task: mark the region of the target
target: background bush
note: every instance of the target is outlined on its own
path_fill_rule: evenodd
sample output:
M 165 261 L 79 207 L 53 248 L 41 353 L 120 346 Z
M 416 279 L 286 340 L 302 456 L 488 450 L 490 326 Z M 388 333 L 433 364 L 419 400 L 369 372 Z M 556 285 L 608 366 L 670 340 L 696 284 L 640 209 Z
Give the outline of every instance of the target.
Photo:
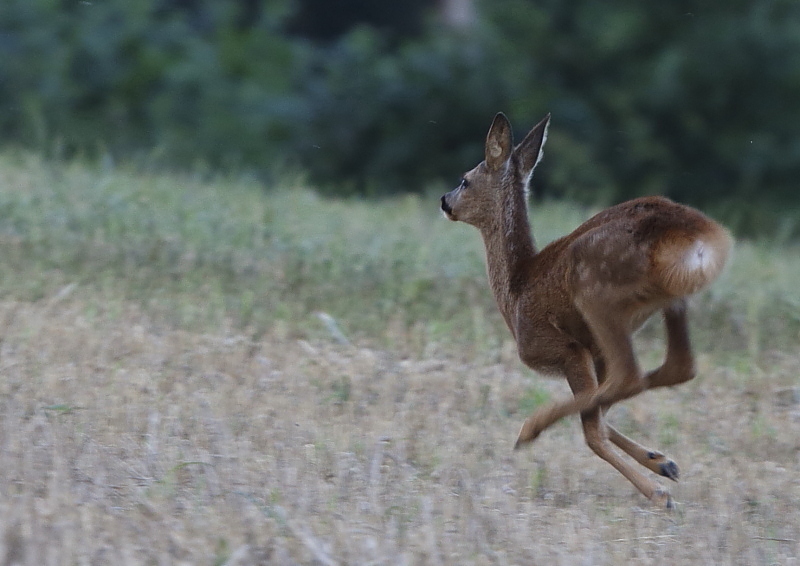
M 347 1 L 333 8 L 316 0 L 153 0 L 145 1 L 7 0 L 0 5 L 0 141 L 50 152 L 145 159 L 171 167 L 197 166 L 254 171 L 269 177 L 289 168 L 306 171 L 313 183 L 330 193 L 382 194 L 399 191 L 419 191 L 439 180 L 451 183 L 480 157 L 483 136 L 495 111 L 505 110 L 522 133 L 549 110 L 555 115 L 546 159 L 537 177 L 537 194 L 603 203 L 654 192 L 708 207 L 744 232 L 764 231 L 785 236 L 800 233 L 800 192 L 795 188 L 800 169 L 800 5 L 793 0 L 681 1 L 657 4 L 628 0 L 497 0 L 477 3 L 478 20 L 469 28 L 446 27 L 437 19 L 433 1 L 395 2 L 401 16 L 389 18 L 369 2 Z

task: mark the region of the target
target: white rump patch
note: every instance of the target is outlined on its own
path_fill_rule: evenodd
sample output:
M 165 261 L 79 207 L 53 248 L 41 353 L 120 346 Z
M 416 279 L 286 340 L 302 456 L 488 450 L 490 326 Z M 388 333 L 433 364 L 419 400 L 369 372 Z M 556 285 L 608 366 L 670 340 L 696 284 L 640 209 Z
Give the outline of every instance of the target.
M 684 257 L 683 263 L 688 270 L 705 272 L 715 267 L 715 254 L 713 248 L 705 244 L 702 240 L 697 240 Z
M 657 261 L 659 274 L 666 290 L 675 296 L 683 296 L 695 293 L 709 284 L 718 276 L 724 265 L 729 251 L 730 241 L 725 232 L 717 229 L 716 233 L 705 234 L 690 242 L 676 242 L 668 243 L 659 253 Z

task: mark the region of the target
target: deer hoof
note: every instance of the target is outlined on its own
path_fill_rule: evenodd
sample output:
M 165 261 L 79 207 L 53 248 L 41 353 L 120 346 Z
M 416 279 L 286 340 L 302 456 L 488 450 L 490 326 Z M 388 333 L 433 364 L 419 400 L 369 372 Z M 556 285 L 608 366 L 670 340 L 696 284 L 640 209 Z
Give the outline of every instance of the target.
M 680 476 L 679 469 L 676 463 L 659 452 L 653 451 L 648 452 L 648 457 L 652 462 L 648 465 L 646 464 L 651 470 L 665 477 L 677 482 Z
M 663 476 L 677 482 L 680 474 L 679 469 L 676 463 L 670 459 L 665 462 L 660 464 L 659 469 L 659 473 Z

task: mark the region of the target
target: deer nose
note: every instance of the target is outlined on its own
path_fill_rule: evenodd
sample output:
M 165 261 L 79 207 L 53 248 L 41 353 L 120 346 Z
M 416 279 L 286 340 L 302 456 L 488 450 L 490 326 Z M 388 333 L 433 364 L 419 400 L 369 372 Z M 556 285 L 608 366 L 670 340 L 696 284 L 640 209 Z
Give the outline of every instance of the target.
M 446 194 L 441 197 L 441 210 L 448 214 L 452 214 L 452 209 L 448 204 L 446 201 Z

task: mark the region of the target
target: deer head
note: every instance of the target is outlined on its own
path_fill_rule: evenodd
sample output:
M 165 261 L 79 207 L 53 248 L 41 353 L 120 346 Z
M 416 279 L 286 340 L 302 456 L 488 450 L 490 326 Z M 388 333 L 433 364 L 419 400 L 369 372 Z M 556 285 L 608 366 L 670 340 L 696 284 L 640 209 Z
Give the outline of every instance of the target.
M 441 208 L 447 218 L 454 221 L 462 221 L 483 230 L 509 213 L 509 207 L 526 205 L 528 185 L 535 167 L 541 159 L 550 118 L 549 114 L 533 128 L 519 145 L 514 148 L 511 124 L 502 112 L 495 116 L 486 138 L 484 161 L 464 175 L 459 186 L 441 197 Z

